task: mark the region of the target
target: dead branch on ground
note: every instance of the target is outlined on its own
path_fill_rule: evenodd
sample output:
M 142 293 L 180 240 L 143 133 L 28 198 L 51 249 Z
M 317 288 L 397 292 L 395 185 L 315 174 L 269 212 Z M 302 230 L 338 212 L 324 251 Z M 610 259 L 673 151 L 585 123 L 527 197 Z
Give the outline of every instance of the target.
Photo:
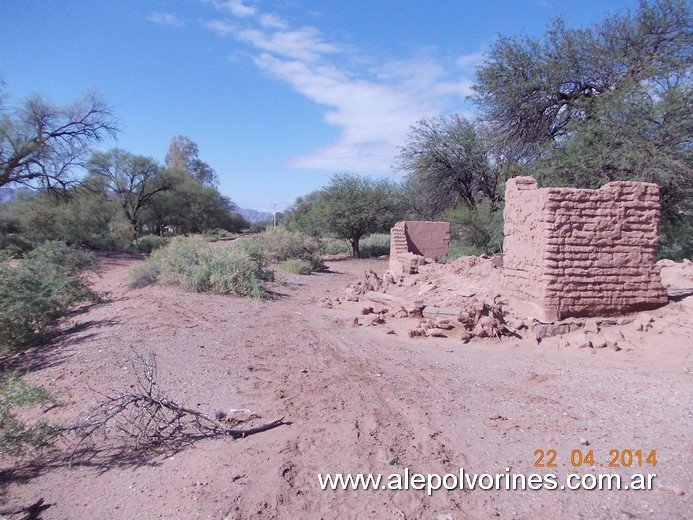
M 239 428 L 232 427 L 232 421 L 224 421 L 226 414 L 217 412 L 213 417 L 178 403 L 170 399 L 158 385 L 155 354 L 151 353 L 146 357 L 138 355 L 133 362 L 135 368 L 136 382 L 132 391 L 113 396 L 104 396 L 105 400 L 99 404 L 75 426 L 61 429 L 61 436 L 76 435 L 76 440 L 73 450 L 73 455 L 86 444 L 92 442 L 97 434 L 107 437 L 120 434 L 134 449 L 141 449 L 173 442 L 183 437 L 193 435 L 206 437 L 227 436 L 236 439 L 263 432 L 287 423 L 282 417 L 255 427 Z M 256 416 L 250 412 L 248 419 Z

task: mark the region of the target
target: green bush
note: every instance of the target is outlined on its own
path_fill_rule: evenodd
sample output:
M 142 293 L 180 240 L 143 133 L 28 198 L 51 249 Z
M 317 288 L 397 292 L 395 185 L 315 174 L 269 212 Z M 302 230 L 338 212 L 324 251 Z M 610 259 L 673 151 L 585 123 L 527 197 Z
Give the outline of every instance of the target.
M 494 209 L 487 199 L 473 207 L 463 204 L 446 213 L 445 218 L 451 225 L 451 242 L 459 242 L 455 247 L 466 255 L 494 254 L 501 251 L 503 240 L 503 212 L 501 208 Z M 450 259 L 450 253 L 447 258 Z
M 310 275 L 313 271 L 311 263 L 304 260 L 295 259 L 291 259 L 283 262 L 279 265 L 279 269 L 285 272 L 301 275 Z
M 15 258 L 20 258 L 33 249 L 34 245 L 28 238 L 20 234 L 10 234 L 0 233 L 0 257 Z
M 17 266 L 11 266 L 7 260 L 0 264 L 0 356 L 44 342 L 49 333 L 53 331 L 59 319 L 67 314 L 71 306 L 86 301 L 97 301 L 97 296 L 80 276 L 80 272 L 85 269 L 96 270 L 96 260 L 93 254 L 78 251 L 58 242 L 48 242 L 27 253 Z
M 351 255 L 352 249 L 347 241 L 334 238 L 329 238 L 324 241 L 322 248 L 323 253 L 329 255 L 333 255 L 346 254 Z
M 370 258 L 388 255 L 390 251 L 390 235 L 389 234 L 372 234 L 361 239 L 359 247 L 361 258 Z
M 259 298 L 264 295 L 261 282 L 272 279 L 272 273 L 267 269 L 268 263 L 266 256 L 260 245 L 247 239 L 225 248 L 213 248 L 201 237 L 176 237 L 165 247 L 154 251 L 149 260 L 131 272 L 130 287 L 141 287 L 155 282 L 179 286 L 186 290 L 201 292 L 209 291 L 224 294 L 232 294 Z
M 168 244 L 170 240 L 168 237 L 164 237 L 156 235 L 145 235 L 138 239 L 133 242 L 133 247 L 138 251 L 147 254 L 151 254 L 155 250 L 160 248 Z
M 676 261 L 681 261 L 686 258 L 693 259 L 693 226 L 690 222 L 678 221 L 670 221 L 664 220 L 661 225 L 660 242 L 658 250 L 655 255 L 655 260 L 666 259 L 670 259 Z
M 203 236 L 208 240 L 213 242 L 219 240 L 223 238 L 227 238 L 235 235 L 233 233 L 221 228 L 216 228 L 214 229 L 208 230 L 203 233 Z
M 250 233 L 259 233 L 273 229 L 274 225 L 273 220 L 266 220 L 268 221 L 263 221 L 251 223 L 249 229 Z
M 52 395 L 42 387 L 24 383 L 17 372 L 11 372 L 0 375 L 0 454 L 19 455 L 27 447 L 35 448 L 45 444 L 51 431 L 50 425 L 43 421 L 28 425 L 18 419 L 16 413 L 16 407 L 28 407 L 43 403 L 52 399 Z
M 136 267 L 131 271 L 129 285 L 132 288 L 140 288 L 155 284 L 157 281 L 160 274 L 160 268 L 159 263 L 151 259 Z
M 447 262 L 463 256 L 478 256 L 484 253 L 479 247 L 462 243 L 459 238 L 453 238 L 450 240 L 448 252 L 440 259 L 444 262 Z
M 268 256 L 273 260 L 281 262 L 292 259 L 299 260 L 303 260 L 311 264 L 313 271 L 325 269 L 321 257 L 321 245 L 318 239 L 297 231 L 291 231 L 281 228 L 277 228 L 260 233 L 254 240 L 257 240 L 267 252 Z

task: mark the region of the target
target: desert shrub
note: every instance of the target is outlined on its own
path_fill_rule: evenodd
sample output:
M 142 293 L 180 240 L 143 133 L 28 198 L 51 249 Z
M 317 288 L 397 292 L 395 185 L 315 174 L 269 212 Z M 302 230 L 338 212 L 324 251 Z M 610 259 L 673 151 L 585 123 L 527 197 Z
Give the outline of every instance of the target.
M 20 234 L 10 234 L 0 233 L 0 257 L 15 258 L 20 258 L 33 249 L 34 243 L 26 237 Z
M 440 259 L 444 262 L 451 261 L 463 256 L 478 256 L 483 253 L 479 247 L 471 245 L 465 244 L 458 238 L 453 238 L 450 240 L 448 252 Z
M 676 261 L 681 261 L 686 258 L 693 259 L 693 224 L 685 221 L 673 221 L 663 220 L 661 228 L 659 248 L 655 255 L 655 260 L 666 259 L 670 259 Z
M 261 246 L 248 240 L 225 248 L 213 248 L 201 237 L 175 237 L 167 246 L 153 252 L 151 258 L 131 272 L 130 287 L 140 287 L 155 282 L 179 286 L 186 290 L 201 292 L 209 291 L 224 294 L 231 294 L 260 298 L 264 293 L 261 282 L 272 279 L 272 273 L 267 269 L 268 261 Z
M 501 251 L 503 240 L 503 212 L 501 208 L 493 208 L 489 200 L 485 200 L 473 207 L 463 204 L 446 213 L 445 218 L 451 225 L 451 242 L 458 241 L 459 247 L 454 246 L 465 255 L 493 254 Z
M 273 220 L 268 220 L 264 221 L 254 222 L 250 224 L 249 231 L 252 233 L 259 233 L 270 230 L 274 228 L 274 224 Z
M 322 249 L 324 254 L 333 255 L 343 254 L 347 254 L 351 255 L 352 249 L 347 241 L 334 238 L 328 238 L 323 242 Z
M 255 238 L 264 248 L 271 259 L 281 262 L 292 259 L 297 260 L 303 260 L 311 264 L 313 271 L 320 270 L 324 268 L 321 257 L 321 245 L 318 239 L 297 231 L 291 231 L 281 228 L 276 228 L 260 234 Z
M 151 254 L 155 250 L 160 248 L 168 244 L 170 240 L 168 237 L 164 237 L 156 235 L 146 235 L 141 237 L 133 242 L 133 247 L 138 251 L 147 254 Z
M 134 237 L 134 232 L 121 209 L 115 201 L 84 190 L 71 190 L 68 200 L 50 196 L 46 194 L 40 194 L 30 200 L 11 203 L 12 211 L 16 217 L 21 233 L 31 241 L 37 243 L 53 240 L 57 240 L 72 244 L 78 244 L 96 250 L 128 250 Z
M 295 274 L 302 275 L 310 275 L 313 270 L 312 264 L 304 260 L 294 259 L 290 259 L 281 263 L 279 267 L 282 271 Z
M 229 237 L 234 236 L 234 233 L 221 228 L 217 228 L 208 230 L 203 233 L 203 235 L 207 240 L 212 241 L 216 241 L 220 239 Z
M 85 269 L 96 270 L 96 260 L 93 254 L 75 250 L 59 242 L 48 242 L 27 253 L 22 261 L 14 267 L 6 261 L 0 263 L 0 299 L 3 303 L 0 307 L 0 356 L 41 343 L 54 328 L 60 318 L 66 315 L 71 306 L 86 301 L 97 301 L 97 296 L 80 276 L 80 272 Z
M 17 372 L 0 373 L 0 454 L 19 455 L 28 447 L 35 448 L 44 444 L 47 440 L 51 431 L 50 425 L 42 420 L 32 424 L 26 424 L 17 417 L 16 411 L 17 407 L 30 407 L 43 403 L 52 399 L 52 395 L 42 387 L 22 382 Z
M 381 234 L 372 234 L 361 239 L 359 248 L 360 250 L 361 258 L 368 258 L 377 257 L 390 254 L 390 234 L 379 233 Z
M 159 263 L 151 259 L 134 268 L 129 275 L 129 288 L 140 288 L 155 284 L 156 283 L 160 274 L 160 268 Z

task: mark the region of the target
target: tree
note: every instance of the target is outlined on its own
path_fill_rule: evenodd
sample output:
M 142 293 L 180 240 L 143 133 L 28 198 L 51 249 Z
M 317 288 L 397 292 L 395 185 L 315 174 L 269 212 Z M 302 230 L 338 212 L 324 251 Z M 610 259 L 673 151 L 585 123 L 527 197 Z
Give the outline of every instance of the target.
M 291 231 L 299 231 L 314 237 L 318 237 L 323 234 L 324 230 L 320 220 L 321 216 L 314 209 L 318 203 L 323 191 L 314 191 L 307 195 L 298 197 L 291 208 L 285 213 L 283 226 Z M 269 224 L 273 224 L 272 220 Z
M 303 220 L 312 225 L 319 225 L 321 230 L 346 240 L 351 244 L 353 257 L 360 258 L 359 241 L 365 234 L 380 231 L 387 231 L 401 216 L 402 206 L 397 186 L 386 180 L 374 180 L 351 174 L 340 174 L 333 177 L 329 185 L 308 198 L 311 204 L 308 217 Z
M 463 202 L 472 207 L 481 199 L 487 197 L 494 201 L 498 200 L 497 189 L 499 169 L 492 167 L 487 144 L 479 127 L 456 114 L 429 119 L 425 117 L 410 128 L 405 145 L 400 148 L 397 169 L 407 173 L 406 187 L 413 210 L 423 218 L 433 219 L 438 217 L 447 210 Z
M 677 91 L 690 102 L 690 73 L 693 37 L 689 4 L 681 0 L 659 0 L 651 4 L 642 2 L 636 15 L 627 13 L 605 19 L 601 24 L 583 30 L 569 29 L 561 19 L 555 20 L 543 40 L 501 36 L 492 48 L 486 61 L 478 70 L 478 81 L 473 87 L 484 118 L 492 124 L 496 133 L 521 151 L 524 158 L 532 160 L 546 154 L 548 144 L 559 144 L 595 124 L 616 124 L 619 129 L 627 129 L 634 121 L 645 120 L 671 97 L 672 91 Z M 683 113 L 669 113 L 679 121 L 690 120 L 691 105 L 684 103 Z M 618 139 L 611 147 L 619 147 L 622 143 Z
M 34 96 L 12 111 L 6 111 L 0 102 L 0 186 L 14 183 L 54 190 L 64 190 L 74 182 L 73 171 L 82 165 L 90 151 L 91 145 L 100 142 L 109 136 L 114 137 L 117 131 L 117 124 L 110 108 L 95 94 L 88 94 L 68 107 L 58 107 L 39 96 Z
M 543 39 L 501 36 L 492 48 L 485 63 L 477 70 L 478 79 L 473 88 L 485 119 L 494 125 L 495 130 L 524 151 L 523 155 L 530 159 L 536 157 L 542 144 L 547 141 L 558 140 L 571 133 L 570 123 L 590 120 L 595 117 L 596 99 L 614 92 L 641 92 L 655 95 L 681 83 L 690 72 L 692 35 L 690 7 L 685 0 L 658 0 L 651 4 L 643 1 L 635 16 L 628 12 L 605 19 L 601 24 L 585 29 L 568 29 L 562 19 L 556 19 Z
M 141 211 L 151 203 L 153 197 L 158 193 L 169 190 L 173 187 L 173 181 L 170 176 L 164 175 L 156 161 L 148 157 L 138 156 L 117 148 L 107 152 L 94 153 L 88 164 L 89 173 L 93 178 L 102 180 L 108 192 L 112 193 L 120 203 L 136 234 L 141 234 L 141 224 L 140 217 Z
M 693 27 L 690 3 L 683 0 L 643 0 L 635 14 L 628 11 L 612 16 L 586 29 L 569 29 L 561 19 L 555 20 L 543 39 L 500 36 L 477 73 L 478 79 L 473 88 L 484 119 L 506 148 L 515 150 L 530 172 L 543 182 L 594 189 L 613 180 L 649 181 L 659 184 L 662 190 L 663 219 L 672 236 L 678 234 L 670 229 L 690 220 L 693 210 L 693 150 L 692 141 L 693 91 L 691 81 L 693 58 Z
M 219 181 L 216 172 L 205 162 L 199 160 L 199 150 L 198 145 L 189 138 L 185 136 L 180 135 L 173 138 L 169 146 L 169 149 L 165 159 L 165 163 L 168 168 L 184 173 L 197 180 L 200 184 L 213 187 L 217 186 Z

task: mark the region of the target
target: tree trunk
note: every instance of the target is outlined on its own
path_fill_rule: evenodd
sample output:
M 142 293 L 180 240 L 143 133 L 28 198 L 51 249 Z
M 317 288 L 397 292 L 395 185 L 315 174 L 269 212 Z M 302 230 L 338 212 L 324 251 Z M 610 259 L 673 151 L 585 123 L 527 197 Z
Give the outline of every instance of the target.
M 355 258 L 361 258 L 360 255 L 359 245 L 360 237 L 354 237 L 356 238 L 351 238 L 350 241 L 352 249 L 352 256 Z

